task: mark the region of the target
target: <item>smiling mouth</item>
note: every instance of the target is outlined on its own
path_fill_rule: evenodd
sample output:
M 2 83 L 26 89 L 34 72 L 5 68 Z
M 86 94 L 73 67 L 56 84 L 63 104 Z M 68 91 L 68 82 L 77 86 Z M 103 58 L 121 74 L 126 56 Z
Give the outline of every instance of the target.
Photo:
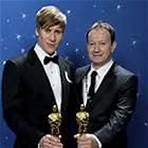
M 55 47 L 55 44 L 53 44 L 47 43 L 47 45 L 51 47 Z
M 99 56 L 99 57 L 103 55 L 101 54 L 93 54 L 93 56 Z

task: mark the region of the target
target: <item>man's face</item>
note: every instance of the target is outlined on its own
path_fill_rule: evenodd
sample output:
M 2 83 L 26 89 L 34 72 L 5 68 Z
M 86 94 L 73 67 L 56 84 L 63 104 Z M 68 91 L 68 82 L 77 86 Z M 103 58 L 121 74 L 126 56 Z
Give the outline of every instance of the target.
M 57 49 L 59 45 L 61 40 L 62 40 L 63 36 L 63 29 L 58 25 L 54 25 L 56 26 L 52 26 L 47 30 L 40 28 L 38 31 L 38 43 L 44 51 L 48 53 L 49 54 L 53 54 Z
M 95 66 L 99 67 L 103 65 L 111 59 L 112 55 L 113 52 L 116 46 L 116 43 L 111 43 L 111 38 L 110 34 L 106 29 L 102 28 L 96 28 L 92 30 L 91 30 L 88 35 L 88 46 L 87 44 L 88 54 L 90 59 L 94 66 Z

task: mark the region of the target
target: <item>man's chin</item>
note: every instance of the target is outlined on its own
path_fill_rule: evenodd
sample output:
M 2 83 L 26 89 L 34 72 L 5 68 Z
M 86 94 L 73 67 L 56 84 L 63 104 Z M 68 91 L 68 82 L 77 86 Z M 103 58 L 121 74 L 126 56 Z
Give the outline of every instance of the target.
M 93 58 L 92 62 L 97 65 L 101 64 L 103 62 L 97 59 L 96 60 L 94 59 Z
M 55 48 L 51 48 L 49 49 L 48 47 L 47 52 L 50 56 L 51 55 L 55 53 L 56 49 Z
M 102 67 L 100 66 L 104 65 L 104 63 L 100 61 L 92 61 L 92 64 L 96 67 Z

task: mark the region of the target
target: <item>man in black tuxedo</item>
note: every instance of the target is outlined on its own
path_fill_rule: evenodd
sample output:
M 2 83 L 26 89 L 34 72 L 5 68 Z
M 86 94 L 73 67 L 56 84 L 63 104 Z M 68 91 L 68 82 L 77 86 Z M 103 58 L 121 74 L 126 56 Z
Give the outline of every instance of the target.
M 4 117 L 8 125 L 11 129 L 16 135 L 15 148 L 53 148 L 53 147 L 57 148 L 68 147 L 67 145 L 69 141 L 68 120 L 68 113 L 69 99 L 71 99 L 70 92 L 72 85 L 72 77 L 73 71 L 72 64 L 57 54 L 57 49 L 63 37 L 64 32 L 65 28 L 67 22 L 66 17 L 59 9 L 54 6 L 45 6 L 38 11 L 36 15 L 36 30 L 37 42 L 35 46 L 25 54 L 20 57 L 7 61 L 4 68 L 3 77 L 2 87 L 3 107 Z M 52 113 L 52 109 L 53 105 L 57 106 L 58 110 L 62 115 L 62 122 L 60 128 L 60 132 L 61 136 L 57 137 L 50 134 L 51 129 L 48 120 L 48 115 Z
M 86 107 L 85 109 L 90 115 L 88 127 L 86 134 L 78 135 L 80 134 L 74 135 L 77 140 L 78 148 L 127 148 L 126 130 L 127 126 L 135 107 L 136 102 L 137 84 L 137 78 L 135 75 L 119 65 L 112 59 L 112 54 L 116 46 L 115 36 L 115 32 L 112 26 L 108 23 L 99 21 L 94 23 L 89 29 L 86 36 L 87 40 L 87 45 L 88 53 L 91 63 L 92 64 L 77 69 L 76 74 L 76 82 L 79 101 L 79 106 L 83 103 Z

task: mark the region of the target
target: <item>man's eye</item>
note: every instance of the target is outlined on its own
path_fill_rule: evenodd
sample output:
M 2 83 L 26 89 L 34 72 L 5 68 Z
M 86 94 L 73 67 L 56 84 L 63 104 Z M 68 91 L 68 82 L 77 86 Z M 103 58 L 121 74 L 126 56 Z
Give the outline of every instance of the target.
M 57 30 L 55 31 L 57 34 L 61 34 L 63 32 L 61 30 Z
M 47 29 L 44 31 L 48 33 L 52 31 L 50 29 Z
M 96 43 L 94 43 L 92 42 L 88 44 L 91 45 L 91 46 L 95 44 Z
M 102 45 L 103 45 L 107 44 L 104 42 L 99 43 Z

